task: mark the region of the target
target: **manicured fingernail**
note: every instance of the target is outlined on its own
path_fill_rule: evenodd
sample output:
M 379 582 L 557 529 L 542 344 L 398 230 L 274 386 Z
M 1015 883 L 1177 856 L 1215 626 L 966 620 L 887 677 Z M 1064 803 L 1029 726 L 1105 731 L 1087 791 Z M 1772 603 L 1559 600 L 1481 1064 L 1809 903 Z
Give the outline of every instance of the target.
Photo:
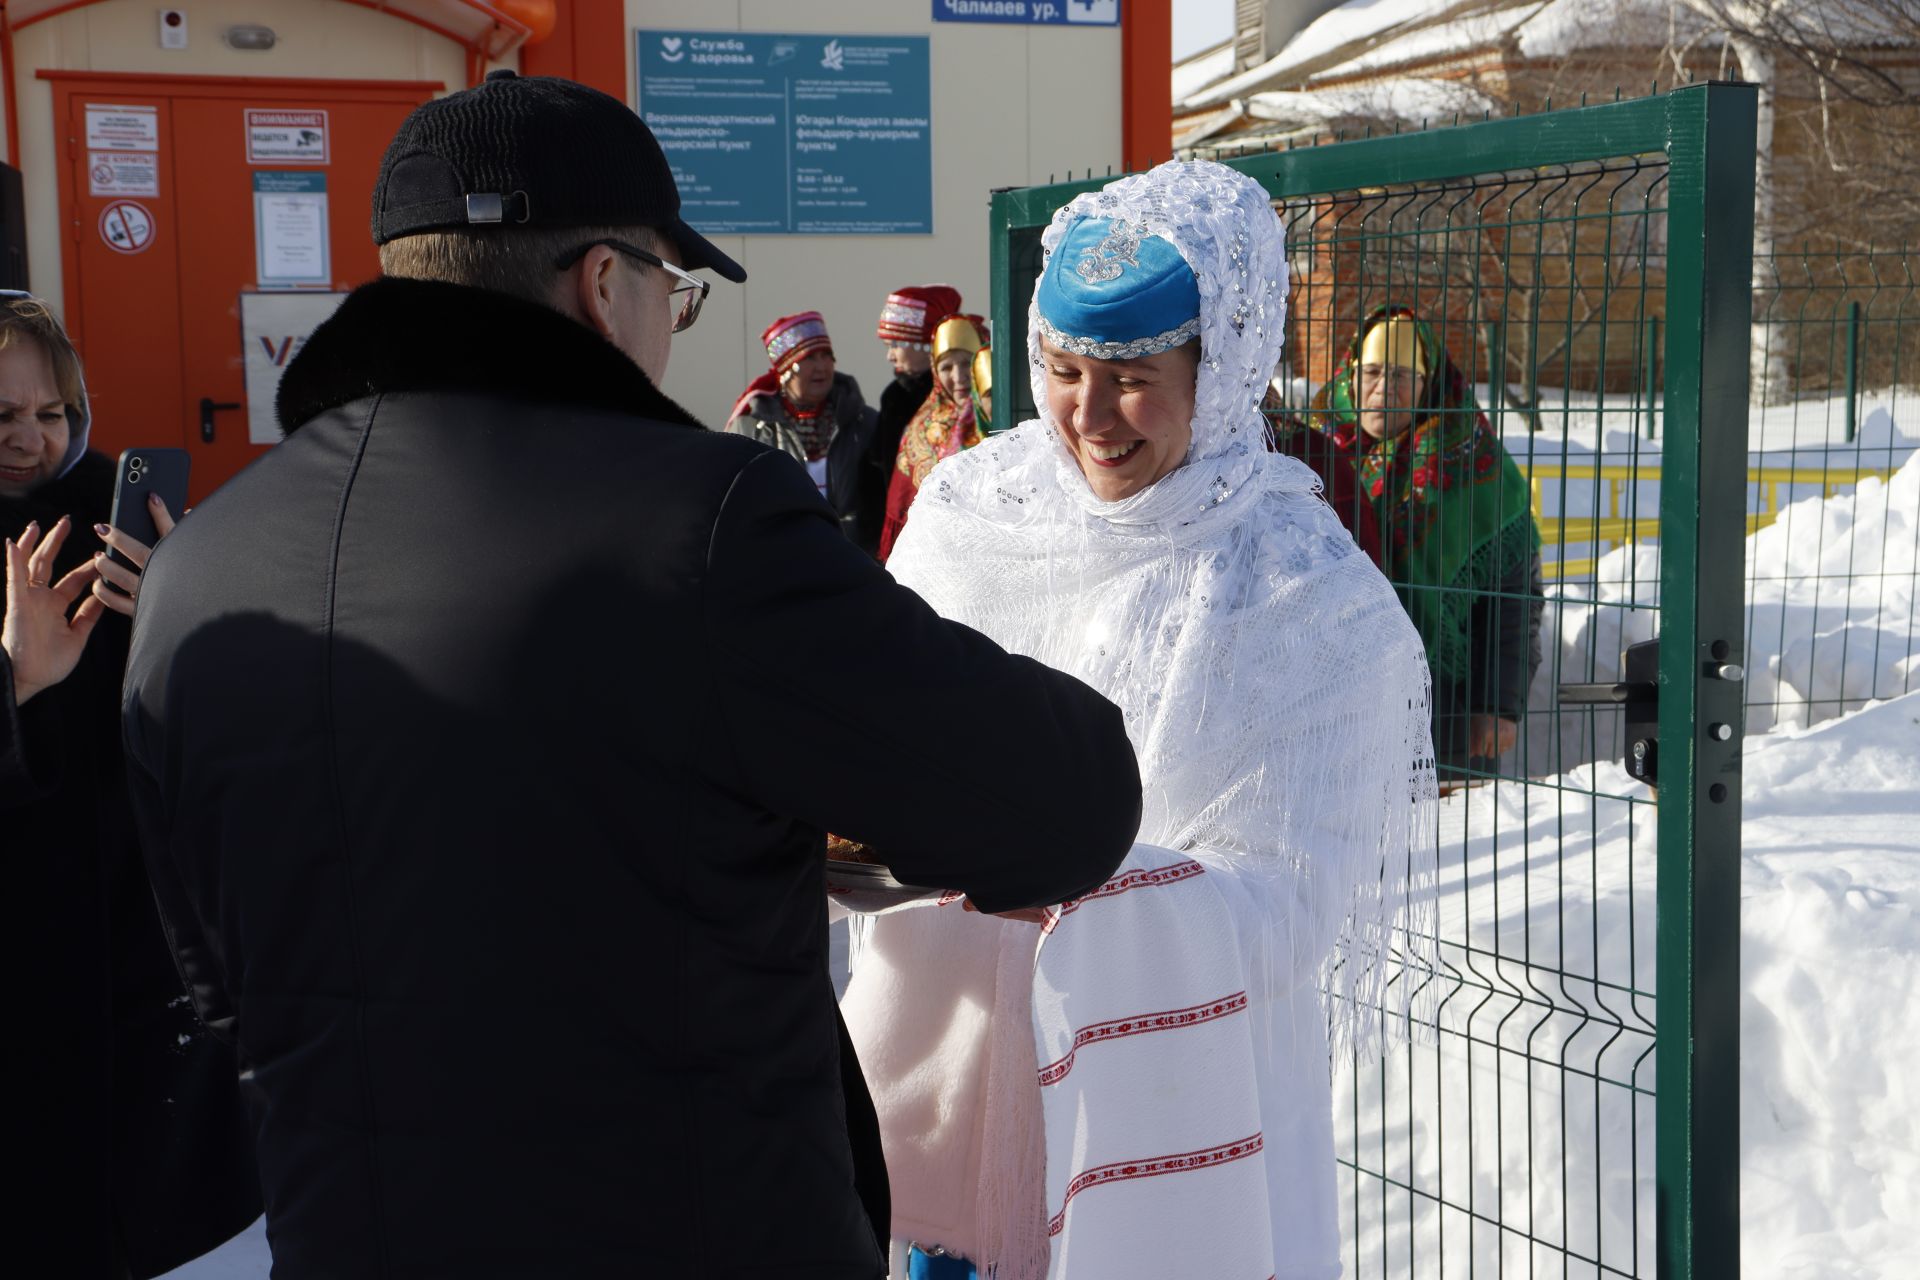
M 149 506 L 157 506 L 162 504 L 162 500 L 157 493 L 151 493 L 147 499 Z
M 93 527 L 94 532 L 103 539 L 109 536 L 111 529 L 109 525 L 102 523 L 96 523 Z

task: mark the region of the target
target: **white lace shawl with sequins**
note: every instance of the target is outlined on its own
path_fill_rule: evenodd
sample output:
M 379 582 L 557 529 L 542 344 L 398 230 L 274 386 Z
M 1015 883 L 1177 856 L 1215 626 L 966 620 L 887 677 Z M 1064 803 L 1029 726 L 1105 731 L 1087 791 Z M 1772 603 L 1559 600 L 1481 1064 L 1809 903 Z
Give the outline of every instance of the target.
M 1371 1043 L 1382 1028 L 1405 1030 L 1433 995 L 1433 772 L 1423 648 L 1392 590 L 1319 495 L 1317 478 L 1301 463 L 1266 450 L 1258 404 L 1281 351 L 1288 284 L 1281 224 L 1259 184 L 1220 164 L 1172 162 L 1080 197 L 1058 212 L 1042 238 L 1050 254 L 1076 217 L 1126 218 L 1173 243 L 1199 279 L 1202 348 L 1191 449 L 1185 465 L 1135 497 L 1107 504 L 1094 495 L 1045 415 L 938 464 L 923 488 L 888 568 L 942 613 L 1087 682 L 1122 708 L 1146 784 L 1142 839 L 1257 879 L 1274 912 L 1275 974 L 1318 973 L 1337 1045 Z M 1029 309 L 1030 355 L 1036 404 L 1046 404 L 1036 313 Z

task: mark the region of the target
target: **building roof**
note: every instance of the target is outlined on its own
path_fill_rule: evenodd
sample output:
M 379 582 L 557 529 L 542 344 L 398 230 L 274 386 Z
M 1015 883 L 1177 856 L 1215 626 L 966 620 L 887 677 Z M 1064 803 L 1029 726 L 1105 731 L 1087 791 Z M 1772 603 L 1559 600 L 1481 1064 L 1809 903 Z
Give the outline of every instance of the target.
M 1173 104 L 1176 115 L 1215 109 L 1252 96 L 1416 69 L 1431 73 L 1436 67 L 1501 51 L 1528 60 L 1561 58 L 1580 50 L 1664 44 L 1710 34 L 1720 25 L 1687 0 L 1613 0 L 1605 5 L 1586 0 L 1349 0 L 1306 26 L 1271 59 L 1237 74 L 1231 74 L 1231 46 L 1222 46 L 1188 60 L 1177 73 Z M 1774 0 L 1767 17 L 1778 27 L 1797 29 L 1812 45 L 1883 47 L 1912 41 L 1911 28 L 1901 29 L 1885 0 Z
M 1172 69 L 1172 96 L 1176 104 L 1212 84 L 1224 79 L 1232 73 L 1234 60 L 1234 42 L 1230 39 L 1207 49 L 1203 50 L 1175 62 Z

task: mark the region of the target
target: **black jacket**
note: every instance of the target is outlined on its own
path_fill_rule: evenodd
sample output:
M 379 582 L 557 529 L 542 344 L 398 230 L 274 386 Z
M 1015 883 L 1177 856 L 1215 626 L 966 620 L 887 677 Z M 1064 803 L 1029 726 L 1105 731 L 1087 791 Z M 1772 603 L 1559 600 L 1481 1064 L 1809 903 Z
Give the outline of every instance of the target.
M 1436 682 L 1433 692 L 1433 727 L 1436 755 L 1444 777 L 1457 776 L 1460 769 L 1483 772 L 1494 767 L 1493 759 L 1473 756 L 1469 749 L 1472 716 L 1486 713 L 1518 723 L 1525 719 L 1531 683 L 1542 661 L 1541 625 L 1545 601 L 1540 553 L 1519 536 L 1510 536 L 1492 557 L 1486 581 L 1477 588 L 1470 625 L 1471 667 L 1465 682 Z
M 9 932 L 16 953 L 7 1008 L 14 1052 L 6 1133 L 11 1253 L 27 1270 L 83 1280 L 153 1276 L 207 1251 L 247 1226 L 260 1213 L 259 1191 L 230 1048 L 208 1036 L 193 1015 L 162 935 L 132 827 L 120 741 L 119 691 L 129 640 L 124 618 L 110 613 L 100 621 L 73 675 L 18 706 L 14 700 L 12 669 L 0 648 L 0 852 L 12 911 Z M 108 518 L 115 462 L 89 453 L 67 475 L 19 499 L 0 498 L 0 530 L 16 538 L 30 519 L 47 531 L 64 514 L 75 523 L 55 570 L 56 579 L 101 546 L 90 527 Z
M 829 829 L 887 850 L 903 879 L 969 891 L 989 911 L 1062 900 L 1098 885 L 1120 861 L 1139 820 L 1138 774 L 1118 711 L 1083 685 L 940 619 L 844 539 L 801 466 L 749 439 L 703 430 L 611 346 L 551 310 L 456 286 L 389 280 L 362 287 L 314 335 L 284 377 L 279 411 L 290 438 L 201 505 L 162 546 L 149 569 L 128 677 L 126 725 L 142 832 L 173 945 L 209 1024 L 235 1037 L 247 1068 L 278 1280 L 320 1277 L 880 1276 L 885 1268 L 858 1194 L 848 1129 L 874 1132 L 863 1090 L 843 1094 L 841 1034 L 827 970 L 822 834 Z M 992 781 L 952 793 L 944 761 L 999 761 Z
M 862 460 L 855 539 L 868 553 L 876 555 L 885 519 L 888 492 L 905 429 L 933 389 L 932 371 L 893 378 L 882 391 L 879 408 Z

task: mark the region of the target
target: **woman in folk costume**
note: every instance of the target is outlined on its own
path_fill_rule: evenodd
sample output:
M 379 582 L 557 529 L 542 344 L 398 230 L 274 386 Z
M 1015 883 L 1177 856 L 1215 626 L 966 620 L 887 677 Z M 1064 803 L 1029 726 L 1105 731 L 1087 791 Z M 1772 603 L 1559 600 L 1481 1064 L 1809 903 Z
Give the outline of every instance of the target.
M 1338 374 L 1316 393 L 1308 413 L 1310 428 L 1349 468 L 1380 529 L 1380 561 L 1421 634 L 1432 675 L 1435 746 L 1443 775 L 1485 771 L 1516 742 L 1532 679 L 1541 661 L 1539 628 L 1544 604 L 1539 533 L 1531 512 L 1530 487 L 1477 404 L 1466 379 L 1426 321 L 1404 304 L 1377 306 L 1363 321 Z
M 896 457 L 877 557 L 885 564 L 907 520 L 908 512 L 925 478 L 938 462 L 976 444 L 985 436 L 973 394 L 972 379 L 975 358 L 985 345 L 985 320 L 974 315 L 956 315 L 943 320 L 935 331 L 933 351 L 934 388 L 904 431 Z
M 944 461 L 932 473 L 889 568 L 943 614 L 1086 681 L 1122 708 L 1147 786 L 1140 841 L 1113 880 L 1034 924 L 930 905 L 858 920 L 854 976 L 843 1005 L 881 1117 L 898 1238 L 966 1260 L 999 1280 L 1161 1278 L 1328 1280 L 1340 1273 L 1328 1054 L 1409 1029 L 1432 970 L 1432 768 L 1421 643 L 1390 587 L 1325 504 L 1307 467 L 1267 449 L 1258 403 L 1281 346 L 1287 289 L 1282 228 L 1260 186 L 1225 166 L 1172 162 L 1080 197 L 1058 212 L 1041 240 L 1048 257 L 1030 310 L 1029 351 L 1038 418 Z
M 993 432 L 992 371 L 992 347 L 986 344 L 975 355 L 973 363 L 971 396 L 974 404 L 976 427 L 983 438 Z
M 865 403 L 856 379 L 838 371 L 823 316 L 813 310 L 778 319 L 761 334 L 771 369 L 748 385 L 730 413 L 726 431 L 752 437 L 788 453 L 805 466 L 849 538 L 857 537 L 860 461 L 873 430 L 874 414 Z
M 886 297 L 877 323 L 876 336 L 884 345 L 893 377 L 881 393 L 874 431 L 862 470 L 860 546 L 876 555 L 899 447 L 907 425 L 933 392 L 932 346 L 939 324 L 962 309 L 962 295 L 950 285 L 931 284 L 898 288 Z

